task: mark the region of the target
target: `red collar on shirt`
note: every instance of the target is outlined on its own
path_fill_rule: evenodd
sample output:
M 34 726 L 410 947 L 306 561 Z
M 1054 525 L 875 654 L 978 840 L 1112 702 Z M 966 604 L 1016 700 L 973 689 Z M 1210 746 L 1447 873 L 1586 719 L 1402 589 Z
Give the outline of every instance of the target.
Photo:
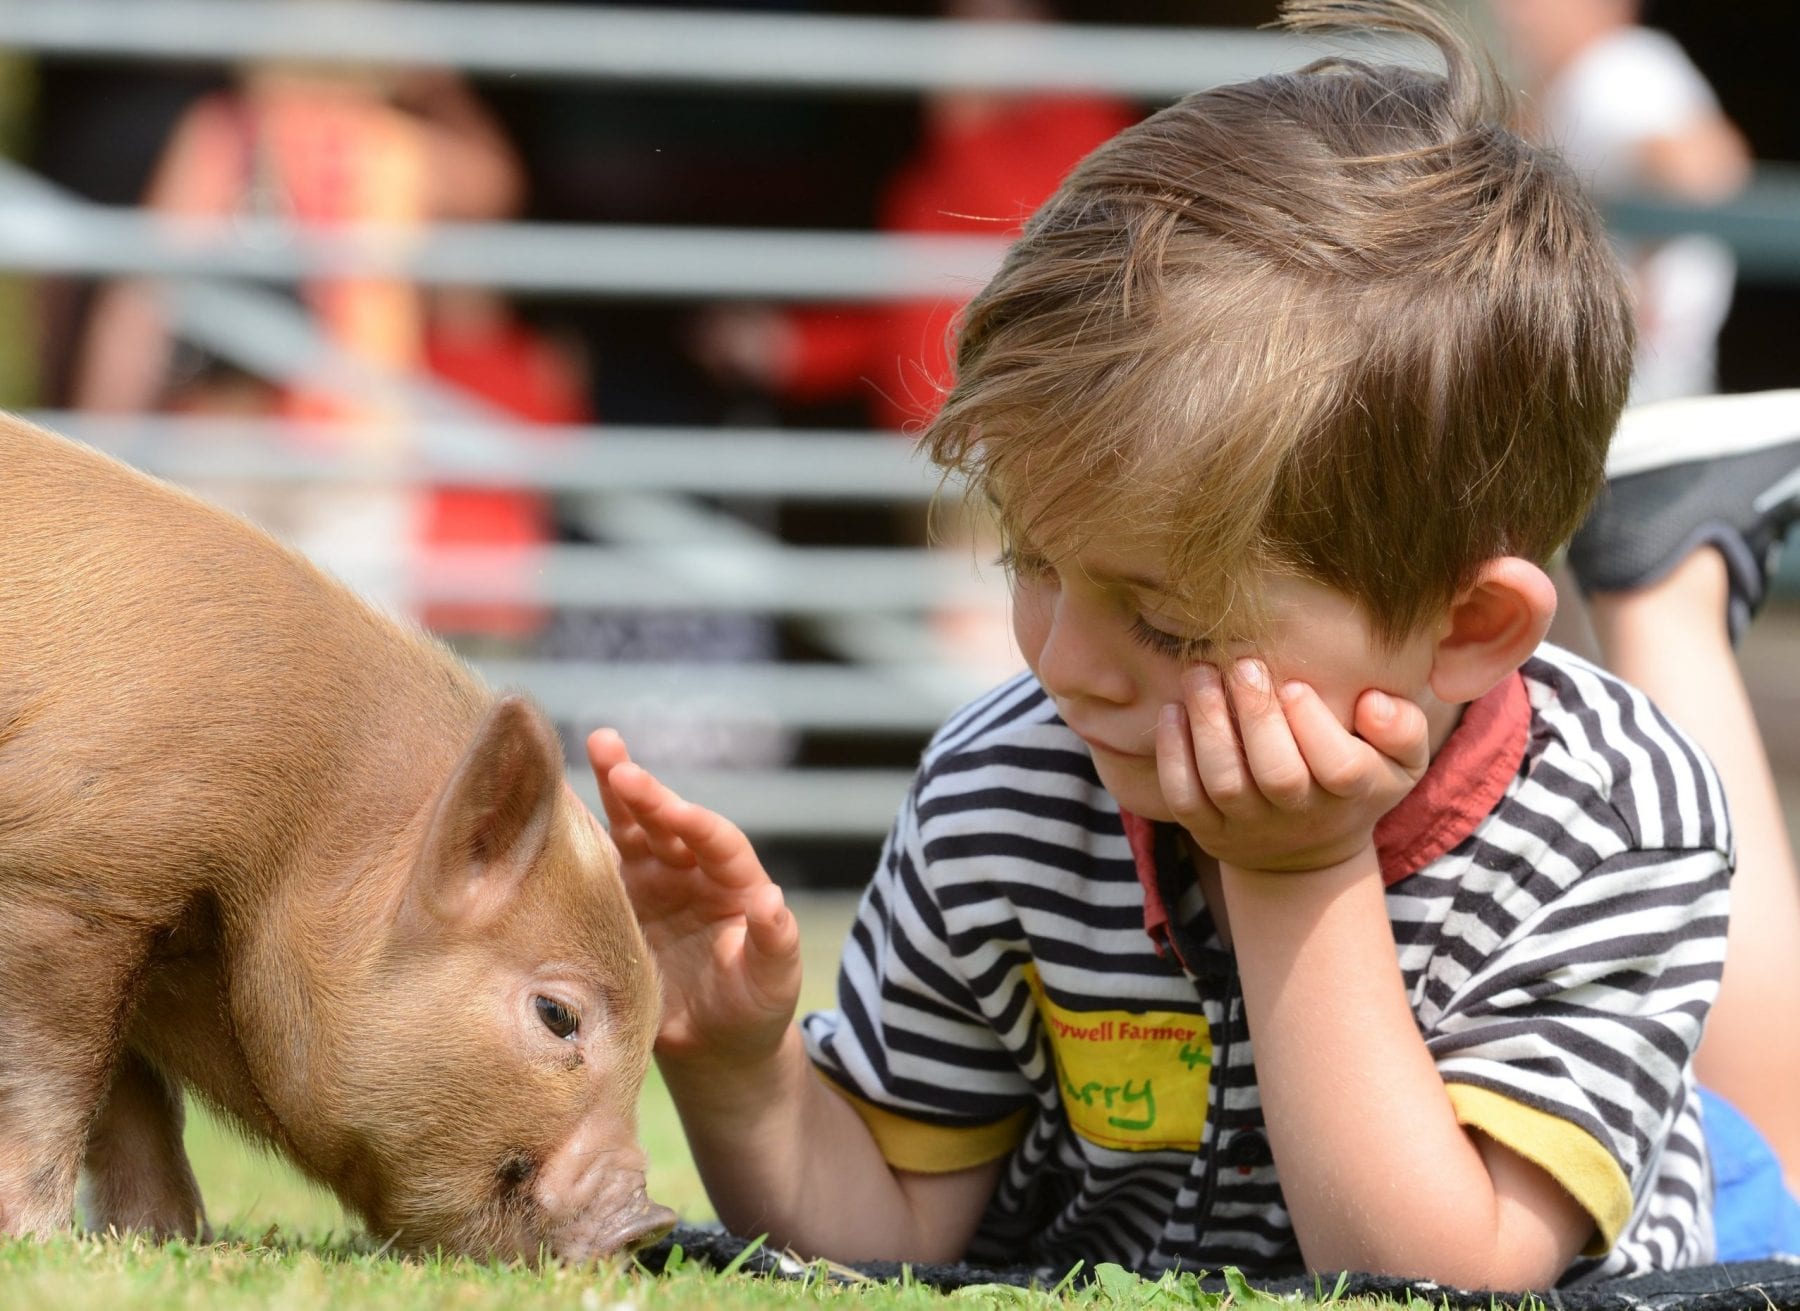
M 1515 672 L 1466 708 L 1461 720 L 1435 756 L 1419 783 L 1375 825 L 1374 837 L 1384 884 L 1391 886 L 1425 867 L 1466 839 L 1498 803 L 1524 758 L 1530 727 L 1530 707 L 1522 675 Z M 1168 912 L 1158 889 L 1155 855 L 1156 823 L 1122 810 L 1121 817 L 1145 898 L 1145 928 L 1161 953 L 1168 939 Z

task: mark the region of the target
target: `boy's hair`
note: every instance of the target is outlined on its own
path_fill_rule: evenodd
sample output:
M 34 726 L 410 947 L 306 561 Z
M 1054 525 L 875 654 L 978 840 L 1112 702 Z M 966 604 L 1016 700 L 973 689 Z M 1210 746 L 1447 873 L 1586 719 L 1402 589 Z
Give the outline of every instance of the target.
M 1507 92 L 1435 12 L 1414 0 L 1298 0 L 1284 8 L 1286 26 L 1303 32 L 1350 24 L 1423 35 L 1443 52 L 1448 76 L 1339 58 L 1192 95 L 1128 129 L 1089 155 L 1036 214 L 961 322 L 956 383 L 922 439 L 932 459 L 999 503 L 1005 525 L 1052 559 L 1096 540 L 1158 548 L 1194 617 L 1239 636 L 1254 637 L 1260 618 L 1245 581 L 1256 571 L 1298 572 L 1357 598 L 1381 638 L 1395 641 L 1444 608 L 1490 558 L 1513 553 L 1542 563 L 1574 532 L 1600 485 L 1607 443 L 1626 397 L 1634 335 L 1629 294 L 1599 217 L 1560 161 L 1506 129 Z

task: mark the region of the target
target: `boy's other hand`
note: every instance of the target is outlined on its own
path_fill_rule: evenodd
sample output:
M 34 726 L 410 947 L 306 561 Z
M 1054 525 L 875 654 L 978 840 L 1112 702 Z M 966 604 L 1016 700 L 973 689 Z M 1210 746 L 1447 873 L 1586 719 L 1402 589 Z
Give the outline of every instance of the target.
M 1164 707 L 1157 729 L 1158 773 L 1165 801 L 1198 845 L 1217 860 L 1241 869 L 1272 872 L 1305 872 L 1339 865 L 1372 844 L 1374 825 L 1420 780 L 1429 762 L 1428 728 L 1424 711 L 1410 702 L 1378 690 L 1363 691 L 1354 706 L 1353 732 L 1343 726 L 1310 685 L 1292 680 L 1273 688 L 1267 668 L 1260 661 L 1239 660 L 1228 678 L 1211 665 L 1199 665 L 1183 674 L 1184 703 Z
M 665 1008 L 656 1048 L 660 1059 L 677 1062 L 696 1057 L 749 1062 L 773 1056 L 793 1019 L 799 996 L 801 964 L 797 923 L 742 831 L 716 813 L 682 799 L 631 759 L 618 733 L 603 728 L 589 736 L 587 746 L 612 838 L 620 853 L 622 877 L 662 974 Z

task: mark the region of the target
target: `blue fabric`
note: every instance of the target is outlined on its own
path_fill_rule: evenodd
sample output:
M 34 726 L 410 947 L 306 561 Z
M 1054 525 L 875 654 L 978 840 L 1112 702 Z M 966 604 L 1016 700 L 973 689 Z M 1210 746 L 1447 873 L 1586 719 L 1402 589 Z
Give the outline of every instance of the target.
M 1786 1189 L 1780 1163 L 1761 1133 L 1730 1103 L 1708 1089 L 1700 1089 L 1704 1131 L 1711 1158 L 1715 1184 L 1714 1216 L 1718 1261 L 1754 1260 L 1779 1255 L 1800 1255 L 1800 1204 Z

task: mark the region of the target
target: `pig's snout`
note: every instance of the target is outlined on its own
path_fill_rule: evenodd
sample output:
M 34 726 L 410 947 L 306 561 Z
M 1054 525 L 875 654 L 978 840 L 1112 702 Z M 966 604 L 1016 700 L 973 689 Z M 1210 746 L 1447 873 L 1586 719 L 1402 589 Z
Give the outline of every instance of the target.
M 576 1262 L 631 1253 L 656 1241 L 674 1227 L 677 1218 L 671 1210 L 649 1199 L 645 1191 L 643 1156 L 636 1148 L 588 1151 L 574 1145 L 547 1164 L 537 1184 L 537 1199 L 549 1221 L 549 1248 L 560 1259 Z
M 578 1263 L 599 1258 L 628 1255 L 654 1243 L 675 1227 L 677 1216 L 670 1209 L 650 1200 L 641 1189 L 622 1209 L 586 1215 L 553 1231 L 549 1247 L 562 1260 Z

